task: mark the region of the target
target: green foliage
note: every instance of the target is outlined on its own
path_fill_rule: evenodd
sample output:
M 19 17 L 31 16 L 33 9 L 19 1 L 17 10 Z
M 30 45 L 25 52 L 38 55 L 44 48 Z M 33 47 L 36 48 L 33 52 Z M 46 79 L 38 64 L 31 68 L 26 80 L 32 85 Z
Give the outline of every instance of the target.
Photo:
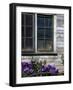
M 33 69 L 35 73 L 38 73 L 42 65 L 42 64 L 41 60 L 40 62 L 31 60 L 32 64 L 32 68 L 33 66 L 32 70 Z
M 46 65 L 46 60 L 44 60 L 43 64 Z
M 64 55 L 63 53 L 61 57 L 62 63 L 64 66 Z

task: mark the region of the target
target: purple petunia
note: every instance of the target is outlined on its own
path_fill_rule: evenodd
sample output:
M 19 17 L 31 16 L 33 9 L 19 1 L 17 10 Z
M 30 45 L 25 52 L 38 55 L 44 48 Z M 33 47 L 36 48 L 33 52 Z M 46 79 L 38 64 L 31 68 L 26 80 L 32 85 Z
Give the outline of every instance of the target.
M 48 64 L 49 65 L 42 65 L 38 71 L 43 72 L 44 72 L 48 73 L 52 75 L 56 75 L 60 72 L 59 71 L 56 67 L 56 66 Z M 27 62 L 23 62 L 21 63 L 22 69 L 22 71 L 23 73 L 32 74 L 32 76 L 35 76 L 35 72 L 36 73 L 33 67 L 33 65 L 30 61 L 29 63 Z
M 41 68 L 41 72 L 48 72 L 49 70 L 49 68 L 48 67 L 43 65 Z
M 51 66 L 50 70 L 49 71 L 51 75 L 53 75 L 58 74 L 58 70 L 55 66 Z
M 53 65 L 49 65 L 45 66 L 43 65 L 41 68 L 41 72 L 48 72 L 52 75 L 58 74 L 59 70 L 54 66 Z
M 28 73 L 32 73 L 33 72 L 32 68 L 32 64 L 31 63 L 23 62 L 22 63 L 22 72 Z

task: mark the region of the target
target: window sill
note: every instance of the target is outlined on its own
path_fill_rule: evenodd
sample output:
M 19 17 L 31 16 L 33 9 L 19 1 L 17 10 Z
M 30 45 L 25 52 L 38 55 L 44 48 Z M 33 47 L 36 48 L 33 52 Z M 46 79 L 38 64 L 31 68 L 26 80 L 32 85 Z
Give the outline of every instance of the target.
M 51 56 L 57 56 L 59 54 L 56 52 L 50 52 L 46 53 L 46 52 L 41 53 L 43 52 L 40 52 L 36 53 L 22 53 L 22 56 L 28 55 L 26 56 L 30 55 L 31 57 L 33 55 L 34 56 L 38 56 L 36 55 L 41 56 L 43 55 L 48 56 L 46 55 Z

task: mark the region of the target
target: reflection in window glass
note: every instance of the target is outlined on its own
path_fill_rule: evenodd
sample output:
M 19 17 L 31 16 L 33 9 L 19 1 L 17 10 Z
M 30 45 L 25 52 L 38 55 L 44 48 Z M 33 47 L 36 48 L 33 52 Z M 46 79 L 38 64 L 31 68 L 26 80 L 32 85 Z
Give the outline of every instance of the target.
M 53 49 L 53 43 L 51 39 L 51 41 L 47 39 L 45 41 L 45 49 L 49 51 L 52 51 Z
M 43 51 L 44 47 L 44 40 L 43 39 L 39 39 L 37 43 L 38 43 L 38 50 Z

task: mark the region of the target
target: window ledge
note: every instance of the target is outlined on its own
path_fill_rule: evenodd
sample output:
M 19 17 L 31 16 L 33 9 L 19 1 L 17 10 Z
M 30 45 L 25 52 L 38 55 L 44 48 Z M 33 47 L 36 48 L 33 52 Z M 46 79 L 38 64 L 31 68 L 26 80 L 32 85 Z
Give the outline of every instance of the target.
M 45 55 L 52 56 L 57 56 L 59 54 L 57 52 L 53 52 L 43 53 L 40 52 L 36 53 L 22 53 L 22 56 L 28 55 L 26 56 L 31 55 L 31 56 L 34 55 L 35 56 L 40 55 L 40 56 L 44 55 L 47 56 Z

